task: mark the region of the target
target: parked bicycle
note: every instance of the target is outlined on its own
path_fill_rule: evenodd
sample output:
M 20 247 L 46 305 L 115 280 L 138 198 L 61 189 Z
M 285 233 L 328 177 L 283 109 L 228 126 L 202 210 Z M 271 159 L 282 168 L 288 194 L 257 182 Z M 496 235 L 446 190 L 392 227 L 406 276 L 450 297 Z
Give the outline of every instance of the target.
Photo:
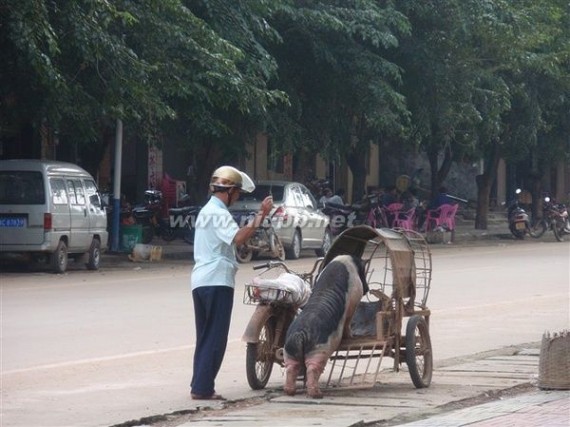
M 533 226 L 531 235 L 534 237 L 541 237 L 546 231 L 550 229 L 552 230 L 557 241 L 561 242 L 565 240 L 570 233 L 570 222 L 567 207 L 563 204 L 554 202 L 549 196 L 544 197 L 543 210 L 543 214 L 541 219 Z

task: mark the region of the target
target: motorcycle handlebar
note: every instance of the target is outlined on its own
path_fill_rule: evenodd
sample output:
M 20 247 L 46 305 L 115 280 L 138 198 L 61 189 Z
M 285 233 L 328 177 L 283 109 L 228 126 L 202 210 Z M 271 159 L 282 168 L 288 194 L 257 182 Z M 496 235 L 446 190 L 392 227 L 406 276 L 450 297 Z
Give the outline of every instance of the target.
M 286 264 L 281 261 L 268 261 L 267 263 L 256 265 L 252 267 L 255 270 L 257 270 L 265 268 L 267 269 L 279 267 L 283 267 L 286 271 L 290 271 Z

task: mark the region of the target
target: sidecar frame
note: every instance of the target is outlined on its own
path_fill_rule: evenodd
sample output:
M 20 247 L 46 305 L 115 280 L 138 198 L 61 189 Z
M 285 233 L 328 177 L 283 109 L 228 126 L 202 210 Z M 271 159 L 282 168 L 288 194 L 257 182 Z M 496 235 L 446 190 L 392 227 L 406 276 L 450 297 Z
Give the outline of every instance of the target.
M 412 381 L 417 388 L 421 388 L 430 386 L 433 367 L 433 358 L 429 333 L 429 322 L 431 311 L 426 307 L 431 285 L 432 261 L 428 244 L 422 235 L 413 231 L 400 229 L 375 229 L 366 225 L 362 225 L 347 229 L 337 238 L 326 255 L 321 265 L 321 270 L 335 257 L 341 255 L 351 255 L 361 258 L 365 263 L 366 275 L 370 289 L 369 295 L 364 298 L 377 307 L 364 335 L 348 337 L 344 337 L 339 346 L 327 365 L 328 375 L 326 386 L 363 385 L 367 384 L 374 385 L 377 381 L 384 355 L 394 359 L 393 369 L 398 372 L 403 362 L 407 364 Z M 377 364 L 371 363 L 371 358 L 377 358 Z

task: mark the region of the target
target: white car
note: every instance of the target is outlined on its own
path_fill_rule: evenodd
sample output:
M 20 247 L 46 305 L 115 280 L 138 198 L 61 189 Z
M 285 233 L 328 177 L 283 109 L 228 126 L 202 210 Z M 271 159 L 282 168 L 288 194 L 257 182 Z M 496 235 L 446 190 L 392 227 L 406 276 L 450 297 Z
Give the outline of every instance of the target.
M 273 195 L 274 208 L 271 214 L 271 220 L 276 232 L 285 248 L 287 259 L 298 259 L 302 249 L 313 249 L 318 256 L 324 256 L 331 246 L 332 236 L 328 217 L 318 209 L 317 202 L 308 189 L 302 183 L 286 181 L 258 181 L 253 193 L 241 195 L 239 200 L 230 207 L 232 214 L 237 217 L 241 213 L 245 214 L 258 211 L 264 198 L 269 195 Z

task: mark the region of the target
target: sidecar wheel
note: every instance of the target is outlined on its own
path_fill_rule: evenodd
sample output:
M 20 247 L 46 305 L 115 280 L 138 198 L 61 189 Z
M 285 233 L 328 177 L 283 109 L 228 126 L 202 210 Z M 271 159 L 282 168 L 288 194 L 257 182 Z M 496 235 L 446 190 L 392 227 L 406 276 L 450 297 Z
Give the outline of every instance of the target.
M 262 389 L 266 386 L 271 374 L 275 360 L 274 344 L 275 334 L 275 321 L 274 317 L 270 317 L 260 331 L 259 338 L 257 343 L 247 343 L 246 356 L 246 371 L 248 383 L 253 390 L 258 390 Z
M 239 263 L 247 263 L 251 261 L 253 257 L 253 251 L 249 246 L 245 245 L 240 245 L 242 246 L 236 247 L 235 253 L 236 251 L 236 258 Z
M 431 382 L 433 366 L 433 358 L 431 342 L 427 323 L 423 317 L 419 315 L 413 315 L 408 321 L 406 329 L 405 344 L 406 344 L 405 353 L 405 359 L 408 366 L 411 379 L 416 388 L 428 388 Z

